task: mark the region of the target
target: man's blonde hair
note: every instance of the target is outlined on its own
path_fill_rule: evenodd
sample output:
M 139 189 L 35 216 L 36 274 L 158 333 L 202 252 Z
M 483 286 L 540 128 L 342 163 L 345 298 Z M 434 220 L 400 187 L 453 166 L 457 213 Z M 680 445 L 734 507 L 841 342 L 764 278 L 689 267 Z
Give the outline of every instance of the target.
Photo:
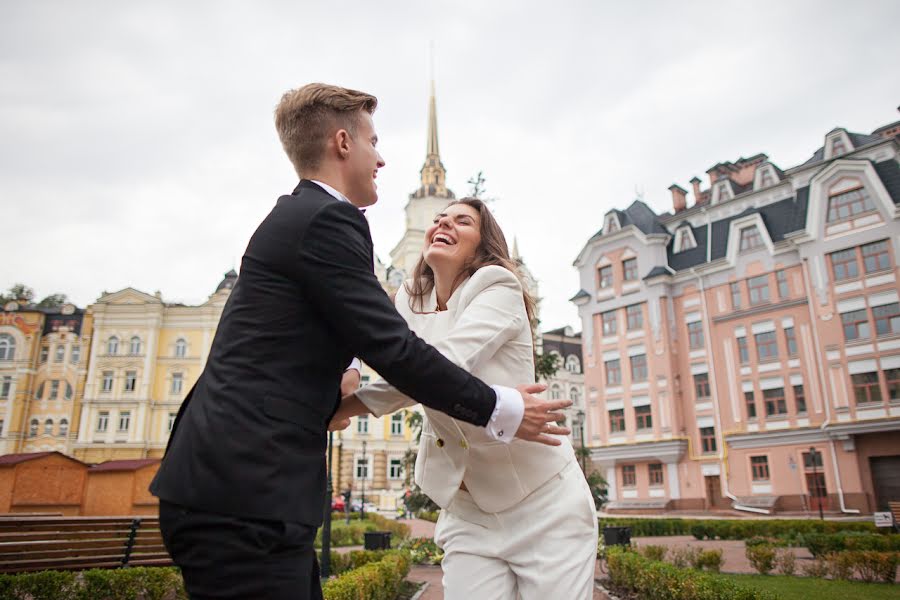
M 326 146 L 326 140 L 339 129 L 346 129 L 353 137 L 358 120 L 358 112 L 363 109 L 371 115 L 377 107 L 377 97 L 363 92 L 322 83 L 312 83 L 299 88 L 285 92 L 275 110 L 275 122 L 277 131 L 285 152 L 301 178 L 307 173 L 313 172 L 320 166 Z

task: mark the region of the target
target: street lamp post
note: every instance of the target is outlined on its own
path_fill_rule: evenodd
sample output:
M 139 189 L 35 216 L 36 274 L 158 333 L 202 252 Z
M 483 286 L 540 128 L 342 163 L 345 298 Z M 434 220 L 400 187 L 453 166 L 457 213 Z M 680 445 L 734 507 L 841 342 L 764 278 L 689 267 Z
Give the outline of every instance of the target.
M 810 447 L 810 461 L 812 462 L 814 483 L 815 487 L 815 492 L 814 492 L 819 514 L 821 520 L 824 520 L 823 508 L 822 505 L 821 490 L 818 478 L 817 467 L 817 452 L 815 447 Z
M 368 464 L 366 458 L 366 448 L 367 444 L 366 440 L 362 440 L 362 447 L 363 473 L 361 484 L 361 499 L 360 518 L 362 521 L 365 517 L 365 481 L 368 475 Z
M 328 444 L 327 478 L 325 504 L 324 511 L 325 509 L 322 537 L 322 546 L 321 575 L 326 580 L 330 575 L 330 551 L 331 537 L 333 485 L 332 481 L 333 455 L 333 432 L 329 431 Z
M 580 446 L 580 452 L 581 464 L 583 472 L 585 472 L 585 462 L 584 439 L 584 432 L 585 414 L 583 410 L 578 410 L 576 414 L 578 419 L 579 426 Z

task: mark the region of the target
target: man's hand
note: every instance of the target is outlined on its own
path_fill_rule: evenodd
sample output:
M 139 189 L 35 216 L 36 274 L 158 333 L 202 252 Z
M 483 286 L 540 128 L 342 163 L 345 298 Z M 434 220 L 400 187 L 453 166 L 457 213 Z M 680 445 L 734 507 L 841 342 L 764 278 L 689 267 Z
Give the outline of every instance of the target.
M 544 401 L 530 394 L 542 392 L 547 387 L 538 383 L 530 385 L 522 385 L 515 388 L 521 393 L 524 403 L 524 415 L 520 426 L 516 433 L 516 437 L 525 440 L 552 446 L 559 446 L 562 442 L 550 435 L 567 435 L 571 432 L 569 428 L 556 425 L 565 420 L 565 414 L 558 411 L 571 405 L 572 400 L 564 400 Z
M 341 396 L 344 397 L 354 393 L 359 388 L 361 376 L 359 371 L 352 367 L 344 372 L 341 383 Z
M 335 417 L 329 424 L 328 431 L 338 431 L 343 430 L 350 426 L 351 422 L 351 418 L 340 419 Z

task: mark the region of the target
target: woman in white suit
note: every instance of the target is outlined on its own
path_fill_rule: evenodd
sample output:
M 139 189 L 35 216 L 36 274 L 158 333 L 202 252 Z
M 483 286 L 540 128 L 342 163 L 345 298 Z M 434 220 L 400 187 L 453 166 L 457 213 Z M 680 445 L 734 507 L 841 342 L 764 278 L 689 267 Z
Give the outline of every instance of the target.
M 597 520 L 592 496 L 567 437 L 560 436 L 558 447 L 533 444 L 516 439 L 508 444 L 490 439 L 484 430 L 427 408 L 415 470 L 415 482 L 443 509 L 435 530 L 435 542 L 444 550 L 443 579 L 446 600 L 544 600 L 548 598 L 579 600 L 592 598 L 597 536 Z M 510 386 L 533 380 L 532 300 L 524 289 L 502 232 L 484 203 L 476 199 L 463 199 L 448 206 L 427 232 L 424 252 L 411 279 L 398 292 L 394 303 L 413 331 L 458 364 L 487 383 Z M 333 423 L 358 414 L 384 415 L 416 403 L 381 379 L 345 398 Z M 566 429 L 549 427 L 547 434 L 562 433 Z

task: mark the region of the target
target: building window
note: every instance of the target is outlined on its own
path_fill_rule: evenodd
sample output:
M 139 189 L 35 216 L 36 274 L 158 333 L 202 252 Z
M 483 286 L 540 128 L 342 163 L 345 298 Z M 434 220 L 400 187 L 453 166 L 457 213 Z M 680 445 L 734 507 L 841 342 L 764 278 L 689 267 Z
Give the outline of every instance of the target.
M 107 346 L 107 353 L 110 355 L 115 355 L 118 353 L 118 349 L 119 341 L 117 337 L 113 336 L 108 339 Z
M 29 427 L 29 437 L 36 437 L 38 433 L 39 425 L 39 421 L 36 419 L 31 419 Z
M 831 223 L 851 219 L 861 214 L 875 210 L 875 207 L 865 188 L 861 187 L 856 189 L 851 190 L 834 195 L 829 198 L 827 223 Z
M 850 341 L 861 339 L 867 339 L 871 337 L 871 329 L 869 324 L 867 311 L 862 309 L 841 314 L 841 318 L 842 322 L 845 340 Z
M 757 226 L 752 226 L 741 229 L 740 234 L 740 244 L 739 248 L 740 252 L 752 251 L 763 246 L 765 246 Z
M 390 460 L 388 478 L 392 480 L 398 480 L 402 478 L 402 459 L 394 458 Z
M 633 281 L 638 279 L 638 266 L 636 257 L 628 260 L 623 261 L 623 277 L 625 281 Z
M 357 434 L 369 434 L 369 415 L 359 415 L 357 418 Z
M 130 426 L 130 411 L 123 411 L 119 413 L 118 430 L 120 432 L 125 432 L 129 430 Z
M 177 412 L 168 412 L 167 427 L 167 432 L 170 433 L 172 432 L 177 416 Z
M 875 321 L 876 336 L 882 336 L 896 334 L 900 333 L 900 303 L 894 303 L 873 307 L 872 311 Z
M 53 420 L 49 418 L 45 420 L 44 427 L 44 435 L 52 435 L 53 433 Z
M 778 357 L 778 351 L 776 337 L 776 333 L 773 331 L 756 334 L 755 337 L 755 343 L 757 351 L 758 359 L 761 362 L 769 360 L 776 360 Z
M 103 388 L 102 388 L 104 392 L 112 392 L 112 382 L 113 378 L 112 375 L 112 371 L 103 371 Z
M 694 350 L 703 349 L 705 345 L 702 324 L 700 321 L 696 321 L 687 324 L 689 347 L 690 350 Z
M 750 278 L 748 280 L 749 300 L 751 305 L 756 305 L 761 303 L 768 302 L 770 298 L 769 293 L 768 274 L 756 277 Z
M 580 390 L 576 387 L 571 387 L 569 391 L 569 398 L 573 403 L 574 406 L 578 406 L 580 403 Z
M 891 402 L 896 402 L 900 401 L 900 368 L 893 369 L 887 369 L 884 371 L 889 398 Z
M 706 454 L 715 453 L 717 450 L 717 446 L 714 427 L 704 427 L 699 429 L 701 440 L 701 445 L 702 453 Z
M 570 355 L 566 358 L 565 367 L 568 372 L 578 374 L 576 373 L 580 373 L 580 362 L 578 358 L 574 355 Z
M 44 394 L 45 382 L 41 382 L 41 384 L 39 385 L 35 395 L 35 398 L 39 400 L 43 398 Z
M 652 413 L 651 408 L 648 404 L 644 406 L 635 407 L 636 429 L 639 430 L 647 430 L 652 429 Z
M 648 465 L 649 483 L 652 486 L 664 486 L 663 464 L 659 463 L 652 463 Z
M 646 381 L 648 377 L 648 371 L 646 355 L 645 354 L 641 354 L 630 357 L 631 369 L 631 379 L 633 383 Z
M 707 373 L 693 374 L 693 378 L 696 400 L 698 402 L 708 401 L 711 397 L 711 393 L 709 381 L 709 377 Z
M 627 324 L 627 330 L 638 330 L 643 328 L 643 312 L 641 304 L 634 304 L 636 305 L 631 305 L 626 308 Z
M 786 343 L 788 356 L 792 357 L 796 356 L 798 352 L 795 331 L 793 327 L 784 327 L 784 332 Z
M 865 373 L 855 374 L 851 376 L 854 391 L 854 395 L 857 404 L 878 403 L 882 402 L 877 372 L 869 372 Z
M 751 463 L 752 477 L 753 481 L 768 481 L 770 478 L 768 462 L 768 456 L 755 456 L 750 457 Z
M 799 414 L 805 414 L 807 410 L 805 395 L 805 390 L 803 384 L 793 385 L 793 391 L 794 395 L 796 412 Z
M 617 385 L 621 384 L 621 378 L 620 361 L 617 359 L 616 359 L 605 362 L 606 380 L 607 385 Z
M 887 241 L 883 240 L 861 246 L 864 269 L 866 273 L 872 273 L 890 269 L 891 264 Z
M 739 310 L 741 306 L 741 297 L 740 282 L 732 282 L 730 285 L 731 298 L 733 310 Z
M 4 420 L 2 419 L 0 419 L 0 437 L 4 436 L 3 435 L 4 427 Z
M 822 453 L 817 450 L 813 452 L 803 452 L 803 463 L 805 469 L 811 469 L 815 468 L 819 469 L 823 469 L 823 458 Z
M 562 392 L 560 384 L 552 384 L 550 390 L 550 400 L 560 400 L 562 397 Z
M 778 416 L 787 414 L 787 410 L 784 389 L 782 388 L 763 390 L 763 396 L 766 414 L 767 417 Z
M 613 284 L 613 275 L 612 266 L 608 265 L 598 269 L 599 277 L 599 287 L 602 289 L 610 288 Z
M 15 354 L 15 340 L 11 335 L 5 334 L 0 334 L 0 360 L 9 361 L 14 360 Z
M 173 394 L 178 394 L 182 393 L 184 380 L 183 373 L 180 372 L 172 373 L 171 392 Z
M 746 337 L 738 337 L 736 339 L 738 348 L 740 364 L 747 364 L 749 361 L 749 353 L 747 341 Z
M 131 392 L 135 391 L 136 383 L 136 371 L 126 371 L 125 377 L 124 388 L 124 392 Z
M 45 346 L 41 348 L 39 360 L 41 364 L 47 362 L 49 353 L 49 347 Z
M 70 356 L 70 362 L 73 364 L 78 364 L 80 361 L 80 345 L 73 345 Z
M 601 314 L 602 332 L 604 336 L 608 336 L 615 335 L 617 331 L 617 317 L 615 309 L 610 311 L 607 311 Z
M 369 459 L 368 457 L 364 458 L 360 457 L 356 459 L 356 468 L 355 479 L 366 480 L 370 479 Z
M 831 146 L 831 155 L 834 157 L 846 153 L 846 148 L 842 138 L 841 137 L 837 137 L 832 139 Z
M 4 400 L 9 398 L 11 389 L 12 377 L 10 376 L 2 376 L 2 382 L 0 382 L 0 399 Z
M 747 419 L 753 419 L 757 418 L 757 411 L 755 401 L 755 396 L 753 391 L 745 391 L 744 396 L 747 414 Z
M 130 355 L 139 355 L 141 352 L 141 339 L 137 336 L 133 336 L 130 341 Z
M 777 287 L 778 293 L 781 300 L 787 299 L 789 296 L 789 291 L 788 282 L 785 270 L 776 270 L 775 273 L 776 277 Z
M 98 413 L 98 417 L 97 421 L 96 430 L 98 432 L 106 432 L 108 428 L 109 415 L 109 411 L 103 411 Z
M 675 253 L 683 252 L 696 247 L 696 244 L 692 236 L 691 230 L 685 227 L 678 230 L 676 236 L 678 241 L 676 247 Z
M 50 392 L 49 399 L 54 400 L 58 399 L 59 390 L 60 384 L 59 380 L 52 380 L 50 383 Z
M 187 345 L 185 339 L 179 338 L 175 344 L 175 357 L 182 358 L 186 356 Z
M 829 255 L 831 263 L 834 281 L 838 281 L 855 278 L 859 276 L 859 268 L 857 258 L 857 253 L 855 248 L 833 252 Z
M 609 420 L 611 433 L 624 432 L 626 428 L 625 427 L 624 409 L 609 410 Z
M 622 483 L 623 487 L 636 487 L 636 469 L 635 465 L 622 465 Z
M 54 362 L 59 363 L 63 363 L 65 356 L 65 347 L 62 345 L 57 345 L 55 351 Z
M 390 431 L 392 436 L 398 436 L 403 434 L 403 412 L 399 412 L 392 415 L 390 425 Z
M 774 183 L 774 179 L 772 173 L 770 169 L 763 169 L 761 175 L 760 186 L 764 188 L 769 186 Z
M 68 423 L 67 419 L 63 419 L 60 421 L 59 428 L 59 435 L 62 436 L 67 436 L 68 434 Z

